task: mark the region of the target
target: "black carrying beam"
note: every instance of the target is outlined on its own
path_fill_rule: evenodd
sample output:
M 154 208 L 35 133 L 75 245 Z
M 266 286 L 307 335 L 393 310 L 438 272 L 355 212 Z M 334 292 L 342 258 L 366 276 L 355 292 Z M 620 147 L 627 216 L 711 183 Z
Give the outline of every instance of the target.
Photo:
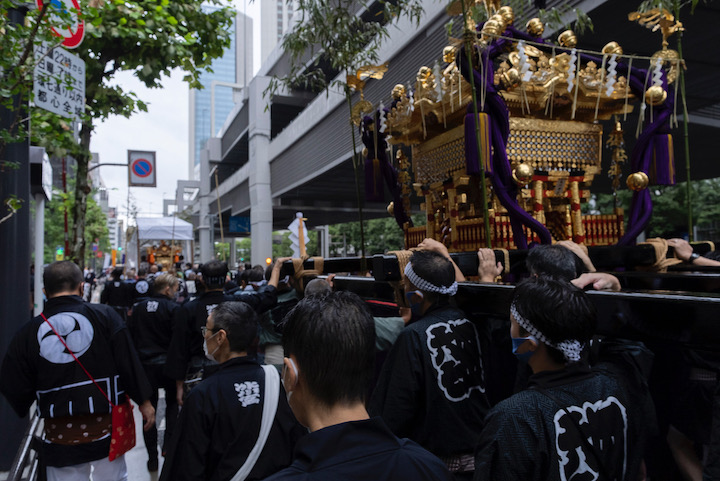
M 598 310 L 598 334 L 607 335 L 650 342 L 655 341 L 667 341 L 680 344 L 691 349 L 720 353 L 720 324 L 716 323 L 720 316 L 720 295 L 662 292 L 621 292 L 587 291 Z M 509 310 L 514 290 L 514 286 L 470 283 L 460 283 L 455 302 L 472 318 L 481 321 L 488 318 L 509 319 Z M 394 301 L 393 288 L 388 282 L 364 277 L 345 277 L 334 278 L 335 289 L 352 291 L 364 298 Z
M 667 274 L 648 271 L 618 271 L 612 273 L 620 279 L 623 289 L 640 290 L 661 290 L 715 293 L 720 293 L 720 267 L 712 267 L 681 264 L 669 268 Z M 601 262 L 605 261 L 607 266 L 623 260 L 634 266 L 649 266 L 655 263 L 654 250 L 648 246 L 637 246 L 633 247 L 592 247 L 588 250 Z M 368 259 L 367 265 L 374 278 L 379 281 L 398 281 L 402 279 L 396 255 L 376 255 Z M 359 274 L 362 260 L 358 257 L 324 259 L 323 273 Z M 452 253 L 451 257 L 466 277 L 477 276 L 478 260 L 476 253 Z M 510 263 L 510 272 L 516 280 L 528 274 L 524 262 L 528 251 L 509 251 Z M 282 276 L 295 274 L 292 264 L 289 260 L 280 271 Z M 306 271 L 316 268 L 313 259 L 307 259 L 302 266 Z M 505 265 L 504 251 L 495 250 L 496 260 Z M 702 243 L 695 246 L 696 251 L 700 250 L 708 244 Z M 596 264 L 599 270 L 606 270 L 600 267 Z

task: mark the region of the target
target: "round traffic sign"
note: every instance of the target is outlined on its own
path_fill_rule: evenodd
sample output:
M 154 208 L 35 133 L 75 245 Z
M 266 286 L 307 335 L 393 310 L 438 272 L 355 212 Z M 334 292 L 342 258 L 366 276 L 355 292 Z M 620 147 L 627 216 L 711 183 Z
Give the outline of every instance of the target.
M 150 176 L 152 173 L 152 166 L 151 162 L 146 159 L 142 158 L 138 158 L 132 163 L 131 167 L 133 174 L 139 177 L 144 178 Z
M 43 8 L 44 3 L 50 2 L 47 12 L 47 16 L 52 32 L 56 35 L 64 38 L 62 45 L 70 49 L 78 47 L 81 43 L 84 37 L 84 20 L 80 19 L 81 9 L 78 0 L 35 0 L 39 9 Z

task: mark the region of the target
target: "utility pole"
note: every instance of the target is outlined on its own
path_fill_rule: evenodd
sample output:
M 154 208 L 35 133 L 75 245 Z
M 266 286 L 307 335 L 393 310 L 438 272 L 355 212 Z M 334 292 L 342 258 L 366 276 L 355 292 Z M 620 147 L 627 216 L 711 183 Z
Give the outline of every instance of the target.
M 13 162 L 17 164 L 17 170 L 4 165 L 0 180 L 0 199 L 4 200 L 13 195 L 22 202 L 21 207 L 14 215 L 0 225 L 0 254 L 3 258 L 0 274 L 0 307 L 0 360 L 4 357 L 11 340 L 18 329 L 31 318 L 30 292 L 30 185 L 29 138 L 20 142 L 7 144 L 3 161 Z M 0 471 L 7 471 L 14 457 L 24 433 L 28 418 L 20 419 L 10 406 L 4 397 L 0 396 L 0 424 L 3 433 L 0 437 Z M 19 5 L 8 10 L 8 21 L 22 26 L 27 10 L 26 6 Z M 0 129 L 9 131 L 17 112 L 0 106 Z M 19 110 L 23 119 L 28 115 L 27 100 L 19 94 L 13 96 L 12 105 Z M 29 126 L 26 120 L 25 127 L 29 133 Z M 1 205 L 4 212 L 6 205 Z

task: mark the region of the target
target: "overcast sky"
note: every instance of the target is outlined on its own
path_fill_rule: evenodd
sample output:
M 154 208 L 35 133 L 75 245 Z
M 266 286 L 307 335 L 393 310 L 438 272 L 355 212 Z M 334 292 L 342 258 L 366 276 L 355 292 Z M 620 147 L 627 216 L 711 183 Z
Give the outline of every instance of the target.
M 158 216 L 162 214 L 163 198 L 174 199 L 177 181 L 188 178 L 189 140 L 188 135 L 189 93 L 187 85 L 182 80 L 183 72 L 175 71 L 172 76 L 163 80 L 163 89 L 148 89 L 130 74 L 123 72 L 116 75 L 117 82 L 126 90 L 132 91 L 148 104 L 148 112 L 137 113 L 128 119 L 118 116 L 112 117 L 96 127 L 91 140 L 91 151 L 99 154 L 101 163 L 127 163 L 127 150 L 156 151 L 157 188 L 131 187 L 130 196 L 137 206 L 140 216 Z M 127 209 L 128 175 L 127 168 L 107 166 L 99 169 L 109 193 L 109 206 L 117 208 L 120 217 L 125 217 Z M 259 70 L 259 0 L 233 0 L 236 8 L 254 19 L 253 31 L 254 35 L 254 71 Z

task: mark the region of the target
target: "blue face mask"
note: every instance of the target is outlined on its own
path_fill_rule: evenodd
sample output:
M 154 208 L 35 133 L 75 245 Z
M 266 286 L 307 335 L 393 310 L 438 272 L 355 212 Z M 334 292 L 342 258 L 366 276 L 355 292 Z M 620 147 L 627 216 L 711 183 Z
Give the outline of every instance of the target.
M 418 290 L 405 293 L 406 298 L 408 304 L 411 309 L 413 319 L 418 319 L 422 317 L 422 301 L 414 303 L 413 300 L 413 296 L 416 295 L 423 299 L 424 297 L 421 291 Z
M 511 338 L 512 344 L 512 351 L 515 356 L 522 362 L 527 363 L 532 356 L 536 351 L 528 350 L 527 352 L 521 353 L 518 352 L 519 347 L 525 343 L 526 341 L 531 340 L 537 343 L 537 341 L 532 335 L 527 337 L 517 338 Z

